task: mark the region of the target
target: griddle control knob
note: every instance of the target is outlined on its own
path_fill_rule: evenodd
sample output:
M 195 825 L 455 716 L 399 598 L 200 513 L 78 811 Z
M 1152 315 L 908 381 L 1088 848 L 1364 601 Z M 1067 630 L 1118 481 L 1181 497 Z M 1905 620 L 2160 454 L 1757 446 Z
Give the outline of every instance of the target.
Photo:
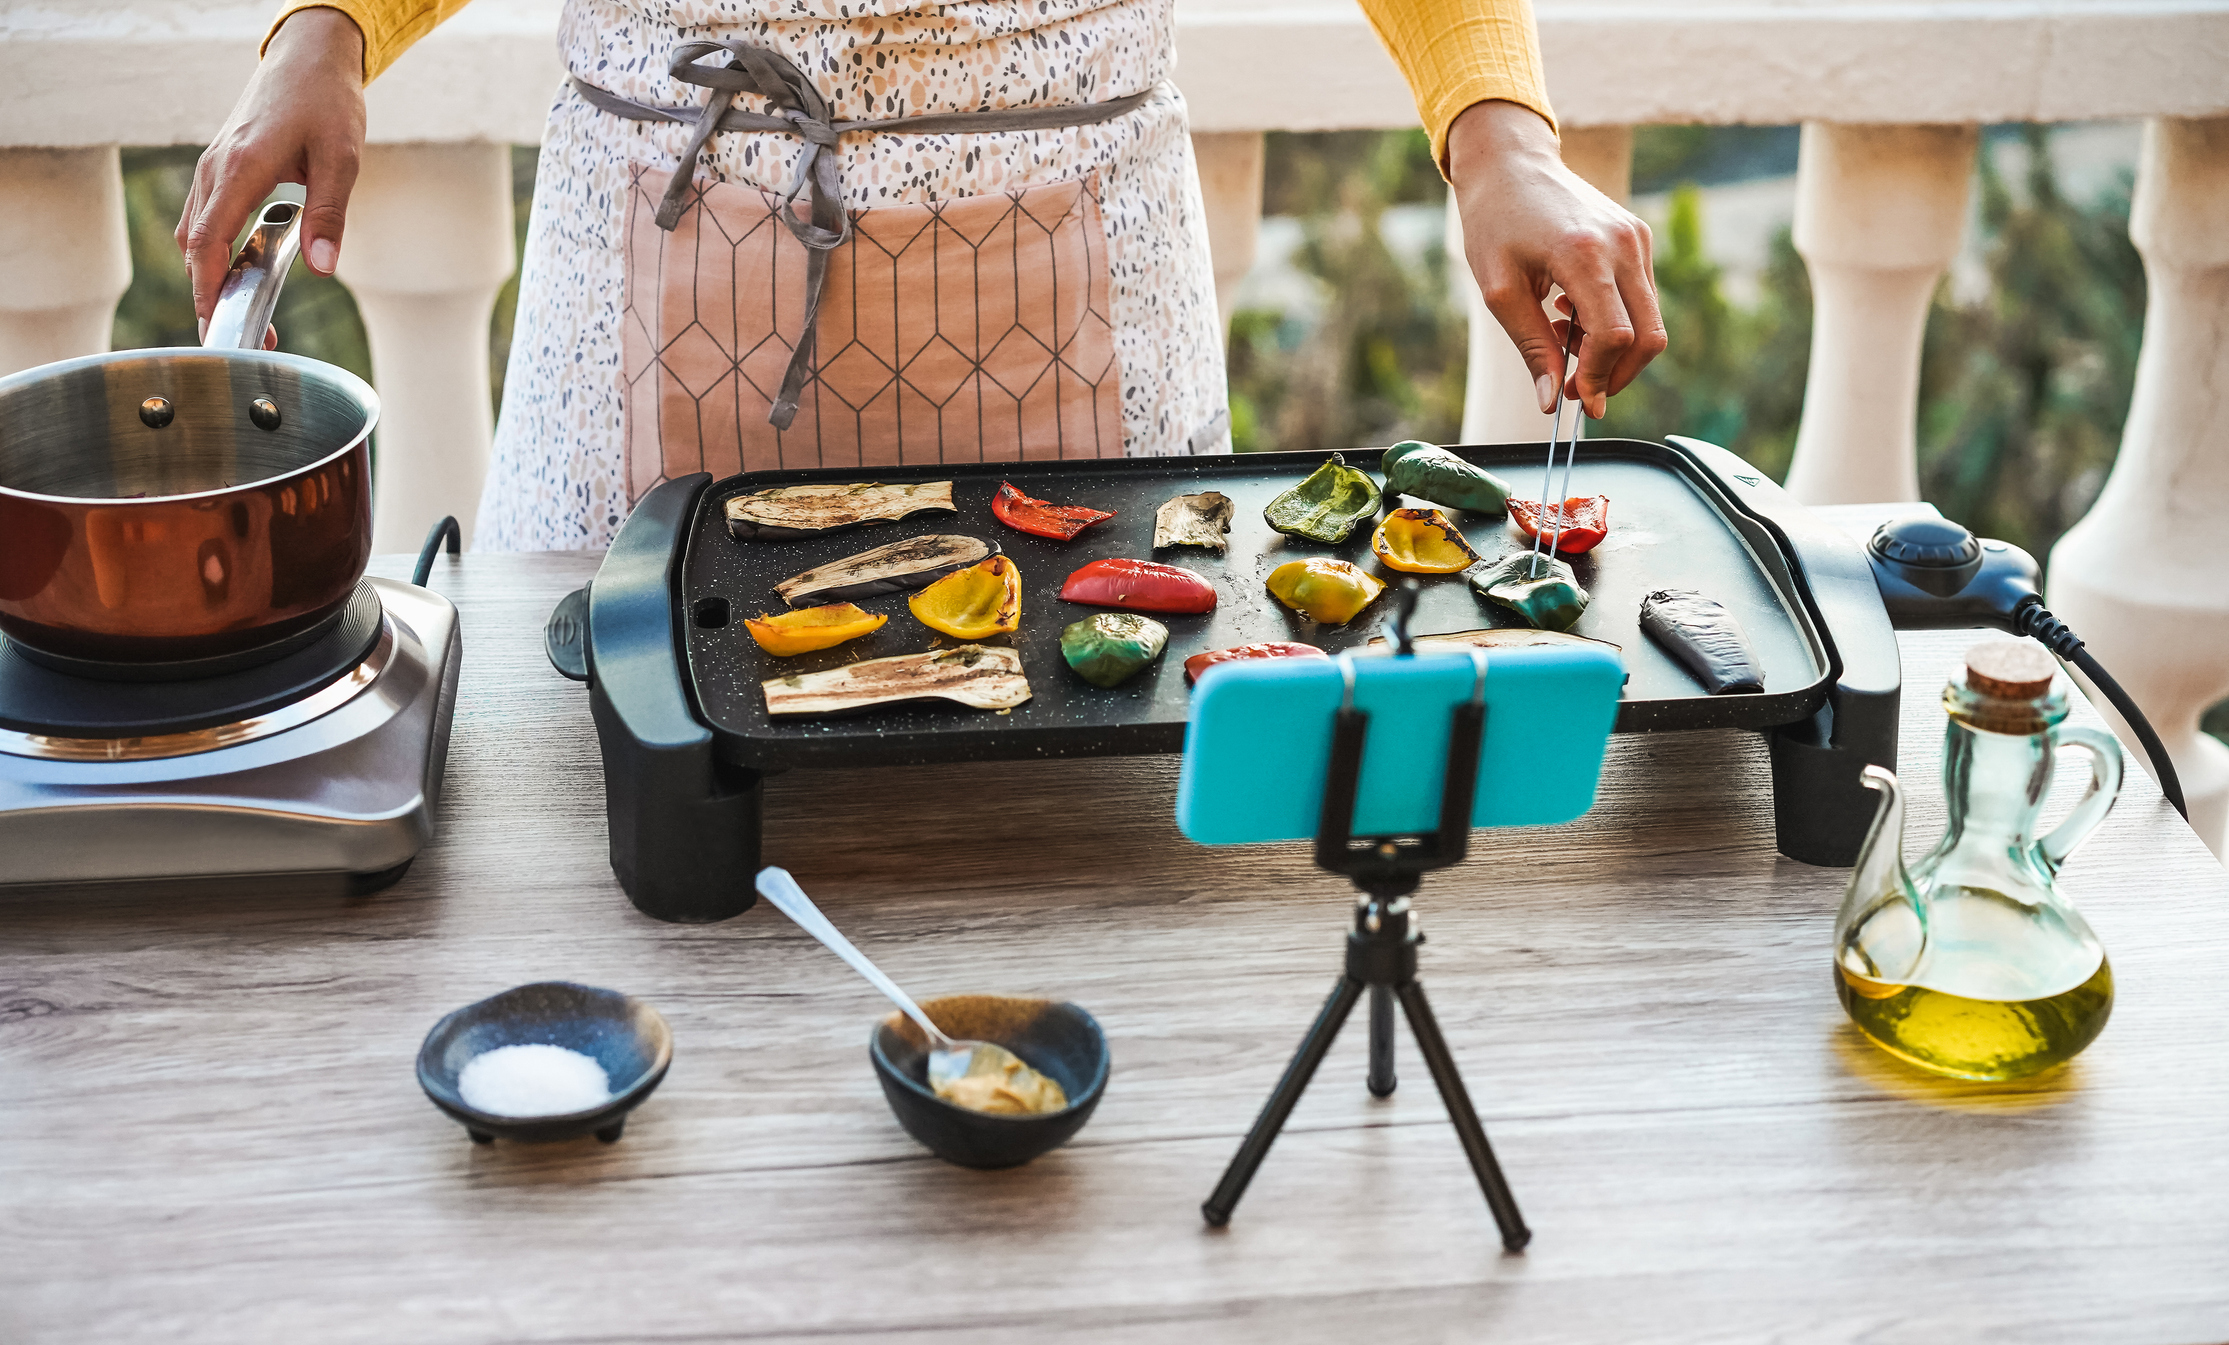
M 2023 550 L 2000 541 L 1979 539 L 1959 522 L 1923 515 L 1894 520 L 1879 527 L 1867 547 L 1876 582 L 1893 625 L 1902 630 L 1989 625 L 2007 629 L 2021 607 L 2036 600 L 2038 566 Z
M 1956 569 L 1976 564 L 1981 558 L 1981 543 L 1970 530 L 1953 520 L 1920 516 L 1894 520 L 1881 526 L 1872 537 L 1870 547 L 1874 555 L 1892 564 L 1930 569 Z

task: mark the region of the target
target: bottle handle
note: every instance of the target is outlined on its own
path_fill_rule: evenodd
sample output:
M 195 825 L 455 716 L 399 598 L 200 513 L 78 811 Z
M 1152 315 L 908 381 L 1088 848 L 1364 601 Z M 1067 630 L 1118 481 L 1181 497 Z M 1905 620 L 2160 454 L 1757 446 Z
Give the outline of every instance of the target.
M 2123 772 L 2123 755 L 2118 740 L 2105 731 L 2081 726 L 2053 728 L 2051 732 L 2055 746 L 2083 748 L 2091 759 L 2091 781 L 2088 790 L 2056 828 L 2035 843 L 2034 853 L 2047 872 L 2055 873 L 2107 815 L 2117 799 Z

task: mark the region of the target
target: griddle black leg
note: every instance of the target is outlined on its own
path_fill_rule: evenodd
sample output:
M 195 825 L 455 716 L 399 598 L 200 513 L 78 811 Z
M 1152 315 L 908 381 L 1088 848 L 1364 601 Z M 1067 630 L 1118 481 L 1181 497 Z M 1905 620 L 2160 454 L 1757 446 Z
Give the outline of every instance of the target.
M 1206 1223 L 1217 1228 L 1226 1225 L 1243 1193 L 1364 990 L 1361 981 L 1342 977 L 1212 1195 L 1201 1207 Z
M 1380 984 L 1370 986 L 1370 1018 L 1368 1088 L 1372 1095 L 1379 1098 L 1388 1097 L 1396 1090 L 1397 1082 L 1394 1066 L 1395 1027 L 1394 1014 L 1394 993 L 1390 986 Z
M 1401 985 L 1397 991 L 1426 1063 L 1437 1085 L 1499 1229 L 1504 1246 L 1511 1253 L 1522 1249 L 1531 1237 L 1492 1150 L 1419 982 L 1411 980 Z

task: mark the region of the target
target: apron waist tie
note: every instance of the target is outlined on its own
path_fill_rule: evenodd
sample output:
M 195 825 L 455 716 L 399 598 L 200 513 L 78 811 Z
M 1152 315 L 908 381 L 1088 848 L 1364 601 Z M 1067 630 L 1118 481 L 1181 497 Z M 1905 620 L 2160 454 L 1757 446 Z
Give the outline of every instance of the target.
M 673 122 L 695 127 L 654 216 L 659 228 L 673 231 L 683 210 L 697 159 L 711 137 L 722 130 L 793 134 L 804 142 L 804 152 L 782 196 L 777 215 L 807 251 L 803 330 L 768 418 L 777 428 L 789 429 L 811 367 L 828 253 L 850 238 L 850 217 L 843 204 L 839 155 L 831 152 L 846 133 L 907 134 L 981 133 L 1078 127 L 1113 120 L 1142 106 L 1154 91 L 1150 88 L 1113 100 L 1074 105 L 915 115 L 871 120 L 832 119 L 826 102 L 796 65 L 778 53 L 737 40 L 688 42 L 674 49 L 668 68 L 673 79 L 711 90 L 702 108 L 666 108 L 627 100 L 572 75 L 570 83 L 587 102 L 605 112 L 632 120 Z M 774 111 L 762 114 L 732 107 L 734 97 L 745 92 L 766 98 Z M 793 204 L 801 192 L 807 195 L 810 219 L 799 218 Z M 724 50 L 730 58 L 725 66 L 707 64 L 707 59 Z

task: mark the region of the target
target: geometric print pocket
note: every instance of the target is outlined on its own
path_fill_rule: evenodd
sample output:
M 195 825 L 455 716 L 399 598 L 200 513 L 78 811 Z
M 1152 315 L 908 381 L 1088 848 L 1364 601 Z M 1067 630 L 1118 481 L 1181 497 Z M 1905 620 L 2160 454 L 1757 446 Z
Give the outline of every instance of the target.
M 1096 176 L 981 197 L 852 211 L 852 237 L 828 256 L 812 370 L 789 429 L 767 422 L 803 325 L 806 249 L 781 222 L 777 195 L 729 182 L 694 188 L 675 230 L 660 230 L 653 219 L 671 170 L 632 164 L 626 215 L 622 339 L 625 469 L 630 502 L 664 479 L 701 471 L 721 477 L 744 471 L 1123 456 L 1119 374 L 1109 313 L 1110 272 Z

